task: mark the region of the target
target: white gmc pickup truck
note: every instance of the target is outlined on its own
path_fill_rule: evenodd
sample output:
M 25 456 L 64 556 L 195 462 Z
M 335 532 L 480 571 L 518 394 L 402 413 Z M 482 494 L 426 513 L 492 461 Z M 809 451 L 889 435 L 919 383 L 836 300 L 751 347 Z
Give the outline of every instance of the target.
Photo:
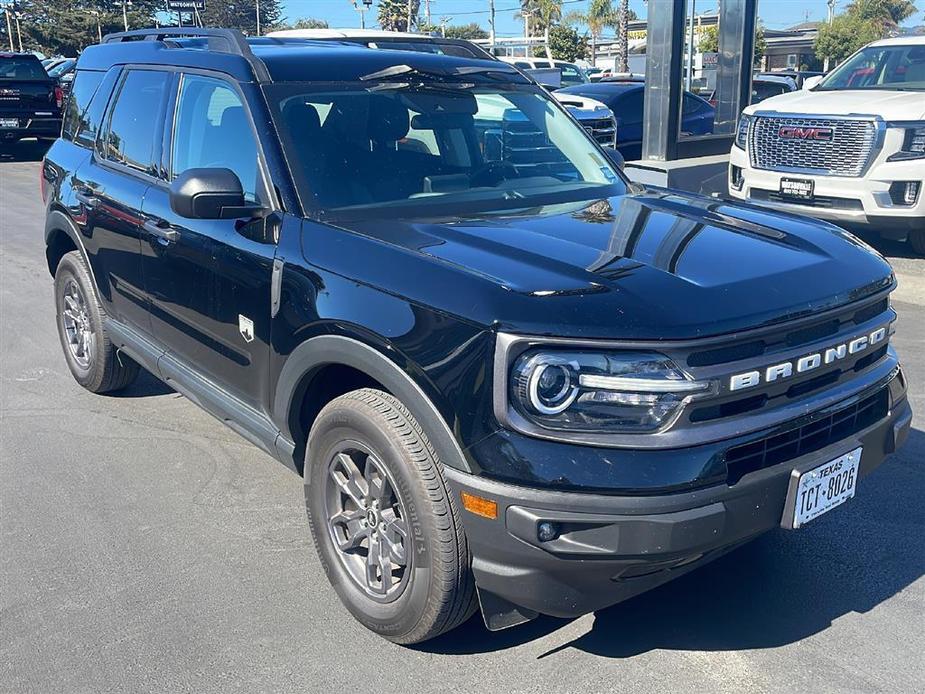
M 887 238 L 908 239 L 916 253 L 925 254 L 925 80 L 925 36 L 880 40 L 862 48 L 827 76 L 807 79 L 802 90 L 777 96 L 746 108 L 739 122 L 736 139 L 730 155 L 729 190 L 732 197 L 829 220 L 847 227 L 864 226 Z

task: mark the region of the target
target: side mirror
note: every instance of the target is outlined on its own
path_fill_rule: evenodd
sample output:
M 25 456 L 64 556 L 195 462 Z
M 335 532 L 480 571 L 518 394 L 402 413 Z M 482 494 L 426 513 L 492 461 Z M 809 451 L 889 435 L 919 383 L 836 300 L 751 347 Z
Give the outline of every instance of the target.
M 625 161 L 623 155 L 615 148 L 605 146 L 603 149 L 611 164 L 619 170 L 624 170 Z
M 258 205 L 246 203 L 242 185 L 238 177 L 232 170 L 225 168 L 192 168 L 181 173 L 170 185 L 169 198 L 171 209 L 179 216 L 192 219 L 233 219 L 254 217 L 262 208 Z
M 802 90 L 810 90 L 817 86 L 824 78 L 824 75 L 816 75 L 807 78 L 803 81 Z

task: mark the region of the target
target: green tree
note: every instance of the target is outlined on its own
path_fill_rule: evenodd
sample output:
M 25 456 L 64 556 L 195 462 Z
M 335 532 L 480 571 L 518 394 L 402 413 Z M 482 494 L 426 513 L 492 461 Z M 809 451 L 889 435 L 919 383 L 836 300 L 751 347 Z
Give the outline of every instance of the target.
M 872 20 L 880 23 L 885 27 L 894 27 L 910 17 L 916 12 L 916 5 L 910 0 L 853 0 L 848 7 L 848 12 L 863 20 Z
M 882 37 L 884 32 L 882 24 L 874 19 L 865 19 L 852 12 L 849 12 L 835 17 L 831 22 L 820 25 L 814 47 L 816 55 L 821 58 L 827 58 L 837 64 L 841 62 L 857 50 L 865 45 Z
M 572 27 L 561 25 L 556 25 L 550 29 L 549 47 L 550 52 L 545 55 L 554 59 L 563 60 L 570 62 L 586 58 L 588 53 L 588 39 L 582 36 Z
M 714 52 L 718 52 L 718 26 L 709 26 L 703 28 L 698 43 L 698 48 L 702 53 Z M 754 63 L 757 64 L 765 53 L 766 49 L 766 41 L 763 27 L 760 22 L 756 24 L 754 52 Z
M 237 29 L 247 35 L 257 35 L 257 5 L 256 0 L 233 0 L 229 2 L 222 2 L 218 0 L 206 1 L 205 10 L 200 13 L 200 18 L 204 26 L 231 28 Z M 261 34 L 270 28 L 279 24 L 282 18 L 281 0 L 260 0 L 260 20 Z
M 448 25 L 445 30 L 446 37 L 451 38 L 472 40 L 473 39 L 485 39 L 489 37 L 489 32 L 485 30 L 476 22 L 472 22 L 464 25 Z
M 585 12 L 577 11 L 567 14 L 567 21 L 579 24 L 587 27 L 590 34 L 590 49 L 592 65 L 596 63 L 596 46 L 601 35 L 606 28 L 617 28 L 619 20 L 618 12 L 614 8 L 611 0 L 591 0 Z
M 383 30 L 398 31 L 411 31 L 413 26 L 417 26 L 417 19 L 421 0 L 411 0 L 411 22 L 409 27 L 409 2 L 405 0 L 378 0 L 377 20 Z
M 273 26 L 273 30 L 294 29 L 325 29 L 329 28 L 328 22 L 324 20 L 313 18 L 302 18 L 293 23 L 283 22 Z
M 121 0 L 17 0 L 17 10 L 20 15 L 20 27 L 24 50 L 38 50 L 48 55 L 61 55 L 74 56 L 86 46 L 98 42 L 99 36 L 124 30 L 126 18 L 130 29 L 153 26 L 155 22 L 155 13 L 162 8 L 162 3 L 157 0 L 133 0 L 132 5 L 126 7 L 126 15 L 123 19 Z

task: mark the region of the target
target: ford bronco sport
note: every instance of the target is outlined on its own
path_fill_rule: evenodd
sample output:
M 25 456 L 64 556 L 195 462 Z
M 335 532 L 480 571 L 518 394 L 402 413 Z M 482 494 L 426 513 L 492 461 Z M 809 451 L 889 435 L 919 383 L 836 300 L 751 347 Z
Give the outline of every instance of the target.
M 903 443 L 912 423 L 906 382 L 892 346 L 894 276 L 881 256 L 835 226 L 786 213 L 629 184 L 611 158 L 556 101 L 526 76 L 498 61 L 326 43 L 250 43 L 232 30 L 160 29 L 114 34 L 81 55 L 63 130 L 42 164 L 48 267 L 54 278 L 58 328 L 66 362 L 78 383 L 97 394 L 124 388 L 142 366 L 303 476 L 311 532 L 327 576 L 346 607 L 368 628 L 398 643 L 416 643 L 451 629 L 480 608 L 489 629 L 504 628 L 544 614 L 568 617 L 603 608 L 683 574 L 774 527 L 797 528 L 864 491 L 862 479 Z

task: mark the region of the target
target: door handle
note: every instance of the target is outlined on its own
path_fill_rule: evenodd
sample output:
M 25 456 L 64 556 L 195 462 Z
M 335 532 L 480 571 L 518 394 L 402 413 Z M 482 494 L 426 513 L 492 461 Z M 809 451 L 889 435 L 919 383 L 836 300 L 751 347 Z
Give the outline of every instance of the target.
M 154 220 L 148 219 L 143 224 L 143 229 L 160 241 L 167 243 L 175 242 L 179 237 L 179 232 L 170 225 L 162 220 Z
M 75 197 L 79 203 L 88 208 L 95 208 L 99 204 L 100 200 L 98 197 L 90 193 L 80 191 L 75 193 Z

